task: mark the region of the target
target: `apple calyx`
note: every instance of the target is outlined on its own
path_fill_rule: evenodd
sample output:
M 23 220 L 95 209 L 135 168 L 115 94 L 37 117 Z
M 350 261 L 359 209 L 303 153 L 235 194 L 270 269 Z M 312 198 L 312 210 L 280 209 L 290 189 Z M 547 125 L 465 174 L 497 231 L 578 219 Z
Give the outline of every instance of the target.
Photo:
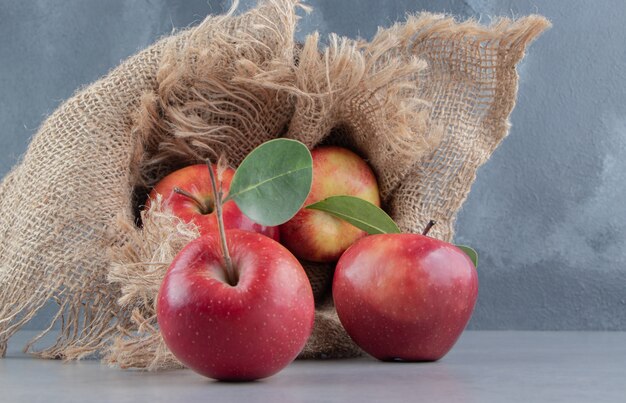
M 432 228 L 436 223 L 436 221 L 431 219 L 428 223 L 424 229 L 422 233 L 422 235 L 426 236 Z
M 214 212 L 214 207 L 211 202 L 207 203 L 202 201 L 190 193 L 178 187 L 174 187 L 172 191 L 185 197 L 189 199 L 196 204 L 201 214 L 205 215 Z
M 217 182 L 210 160 L 207 160 L 206 164 L 209 171 L 211 185 L 213 193 L 215 197 L 215 209 L 220 239 L 220 244 L 222 251 L 224 261 L 227 283 L 232 286 L 236 285 L 238 281 L 237 274 L 234 270 L 227 243 L 223 218 L 222 205 L 223 200 L 222 182 L 219 183 L 219 190 L 218 187 Z

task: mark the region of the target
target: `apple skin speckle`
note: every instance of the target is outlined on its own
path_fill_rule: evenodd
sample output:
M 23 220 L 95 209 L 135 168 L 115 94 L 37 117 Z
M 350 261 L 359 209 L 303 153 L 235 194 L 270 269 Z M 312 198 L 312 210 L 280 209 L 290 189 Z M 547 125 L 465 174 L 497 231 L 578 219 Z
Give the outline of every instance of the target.
M 218 236 L 206 235 L 191 242 L 178 254 L 168 269 L 160 289 L 157 302 L 157 317 L 163 338 L 170 351 L 186 366 L 205 376 L 219 380 L 240 381 L 259 379 L 273 375 L 294 360 L 302 349 L 312 331 L 315 311 L 313 295 L 309 281 L 300 263 L 286 248 L 270 238 L 246 231 L 228 230 L 226 234 L 232 260 L 239 280 L 234 286 L 226 283 Z
M 432 361 L 442 358 L 456 342 L 470 319 L 478 295 L 478 280 L 476 270 L 468 256 L 454 245 L 426 236 L 415 234 L 383 234 L 369 236 L 352 245 L 342 256 L 337 264 L 333 281 L 333 297 L 341 323 L 352 338 L 364 351 L 381 360 Z

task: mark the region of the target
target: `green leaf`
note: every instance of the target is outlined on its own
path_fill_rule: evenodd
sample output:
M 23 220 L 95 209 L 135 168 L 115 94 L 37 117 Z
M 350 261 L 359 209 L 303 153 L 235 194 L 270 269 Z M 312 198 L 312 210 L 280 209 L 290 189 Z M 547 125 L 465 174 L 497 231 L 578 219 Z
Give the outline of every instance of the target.
M 375 205 L 365 200 L 351 196 L 333 196 L 305 207 L 311 209 L 322 211 L 344 220 L 369 234 L 400 233 L 401 231 L 393 220 L 381 209 Z
M 257 223 L 268 226 L 274 226 L 282 224 L 292 218 L 302 206 L 310 191 L 312 180 L 312 160 L 311 153 L 305 145 L 295 140 L 285 139 L 275 139 L 262 144 L 252 151 L 242 162 L 236 171 L 230 186 L 230 191 L 224 201 L 233 200 L 244 214 Z
M 469 256 L 473 263 L 475 267 L 477 267 L 478 257 L 478 255 L 476 251 L 472 248 L 468 246 L 462 245 L 456 245 L 456 246 Z

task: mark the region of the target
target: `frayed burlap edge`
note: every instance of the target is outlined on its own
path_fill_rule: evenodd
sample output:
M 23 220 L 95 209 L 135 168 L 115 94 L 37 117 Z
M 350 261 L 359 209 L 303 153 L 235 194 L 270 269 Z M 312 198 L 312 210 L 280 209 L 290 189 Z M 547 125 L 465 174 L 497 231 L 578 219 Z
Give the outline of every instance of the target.
M 128 111 L 138 106 L 133 94 L 145 91 L 153 85 L 154 74 L 161 49 L 171 38 L 167 38 L 128 60 L 104 78 L 76 94 L 57 109 L 42 125 L 22 160 L 5 178 L 0 187 L 0 206 L 3 232 L 0 236 L 0 256 L 3 262 L 0 271 L 0 356 L 4 356 L 8 340 L 48 302 L 56 304 L 56 312 L 45 329 L 25 346 L 23 350 L 44 358 L 80 359 L 103 349 L 117 330 L 116 321 L 124 321 L 124 315 L 117 303 L 118 290 L 106 282 L 108 263 L 105 251 L 118 241 L 111 217 L 114 209 L 123 210 L 126 204 L 119 201 L 128 197 L 128 179 L 124 172 L 112 172 L 104 165 L 111 163 L 91 158 L 94 154 L 121 160 L 124 165 L 131 164 L 132 158 L 128 153 L 134 147 L 132 139 L 125 136 L 131 121 Z M 39 351 L 34 351 L 35 344 L 53 330 L 59 334 L 53 344 Z M 75 172 L 67 173 L 64 166 L 73 162 Z M 84 141 L 95 134 L 106 133 L 99 139 Z M 104 144 L 103 138 L 113 139 L 115 147 Z M 75 178 L 90 176 L 74 187 Z M 91 204 L 93 199 L 102 201 L 95 209 Z M 88 113 L 93 113 L 101 122 L 92 121 Z M 78 143 L 81 149 L 65 150 Z M 109 175 L 103 184 L 103 175 Z M 126 149 L 116 153 L 121 146 Z
M 141 231 L 137 231 L 134 224 L 126 217 L 120 216 L 119 220 L 120 226 L 129 237 L 125 243 L 111 249 L 110 256 L 112 262 L 108 278 L 109 283 L 119 286 L 121 293 L 118 303 L 123 310 L 130 313 L 130 319 L 127 323 L 118 325 L 118 332 L 104 361 L 124 368 L 138 367 L 150 370 L 178 367 L 182 366 L 167 349 L 158 330 L 156 319 L 156 296 L 169 265 L 178 252 L 188 243 L 199 236 L 198 228 L 193 225 L 183 222 L 166 209 L 162 208 L 162 201 L 159 194 L 148 210 L 141 213 L 143 225 Z
M 430 65 L 420 82 L 419 94 L 434 105 L 429 118 L 444 129 L 444 134 L 438 146 L 411 168 L 413 174 L 408 176 L 396 190 L 389 202 L 389 212 L 403 231 L 418 233 L 429 220 L 434 219 L 438 224 L 430 231 L 429 235 L 449 242 L 453 240 L 456 215 L 465 201 L 475 179 L 478 168 L 483 165 L 510 130 L 509 116 L 516 102 L 518 83 L 517 64 L 524 56 L 527 46 L 552 25 L 543 16 L 532 15 L 515 20 L 504 18 L 497 19 L 489 26 L 481 26 L 474 19 L 459 23 L 452 18 L 437 14 L 424 13 L 409 18 L 404 28 L 397 26 L 392 29 L 403 29 L 415 32 L 405 49 L 423 59 Z M 465 100 L 457 102 L 452 111 L 447 100 L 460 93 L 465 93 Z M 440 49 L 450 58 L 453 51 L 458 59 L 454 61 L 442 57 Z

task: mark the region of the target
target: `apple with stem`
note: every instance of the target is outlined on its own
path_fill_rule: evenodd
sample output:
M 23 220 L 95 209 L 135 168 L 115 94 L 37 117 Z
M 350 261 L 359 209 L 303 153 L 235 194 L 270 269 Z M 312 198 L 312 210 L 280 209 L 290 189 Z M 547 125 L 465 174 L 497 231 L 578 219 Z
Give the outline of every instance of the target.
M 184 365 L 205 376 L 221 380 L 254 380 L 272 375 L 294 360 L 303 347 L 312 330 L 314 315 L 314 303 L 312 291 L 304 270 L 296 258 L 285 248 L 274 240 L 254 232 L 235 230 L 225 230 L 221 220 L 221 192 L 217 191 L 216 208 L 220 233 L 204 235 L 188 244 L 176 257 L 169 268 L 160 288 L 157 305 L 158 324 L 167 346 Z
M 197 224 L 200 234 L 218 233 L 218 222 L 216 208 L 216 198 L 210 184 L 209 171 L 206 164 L 196 164 L 174 171 L 159 181 L 150 193 L 145 204 L 147 209 L 156 198 L 158 194 L 162 195 L 164 202 L 164 207 L 169 208 L 173 214 L 187 223 L 191 222 Z M 278 241 L 279 237 L 279 226 L 267 226 L 259 224 L 249 218 L 242 212 L 234 201 L 227 201 L 222 207 L 223 220 L 226 229 L 241 229 L 260 233 Z M 221 179 L 223 190 L 227 197 L 235 170 L 226 167 L 222 172 Z M 210 164 L 212 171 L 217 173 L 217 166 Z
M 223 219 L 223 188 L 219 190 L 214 169 L 208 169 L 212 192 L 215 196 L 215 211 L 219 231 L 196 238 L 181 250 L 168 268 L 157 297 L 157 318 L 161 333 L 167 347 L 184 365 L 205 376 L 223 381 L 248 381 L 271 376 L 293 361 L 302 349 L 312 331 L 315 310 L 312 290 L 304 269 L 296 258 L 283 246 L 270 238 L 257 233 L 235 229 L 226 231 Z M 302 143 L 284 139 L 266 142 L 253 151 L 240 165 L 231 185 L 231 193 L 228 197 L 249 214 L 271 225 L 277 225 L 287 220 L 299 210 L 309 191 L 312 173 L 312 163 L 309 152 Z M 274 191 L 288 197 L 275 201 Z
M 469 321 L 477 298 L 478 282 L 475 264 L 463 248 L 427 236 L 428 231 L 435 222 L 431 221 L 422 234 L 391 233 L 372 235 L 358 241 L 343 254 L 337 264 L 334 276 L 332 294 L 340 321 L 350 336 L 364 351 L 381 360 L 424 361 L 434 361 L 440 359 L 452 348 Z
M 332 196 L 343 195 L 356 197 L 367 201 L 377 206 L 380 205 L 379 189 L 375 175 L 366 162 L 355 153 L 345 148 L 333 146 L 316 147 L 311 153 L 313 160 L 313 180 L 310 193 L 304 205 L 310 205 Z M 345 221 L 324 212 L 303 208 L 291 220 L 280 226 L 281 236 L 281 242 L 300 259 L 318 262 L 335 262 L 348 247 L 359 239 L 365 236 L 366 232 Z

